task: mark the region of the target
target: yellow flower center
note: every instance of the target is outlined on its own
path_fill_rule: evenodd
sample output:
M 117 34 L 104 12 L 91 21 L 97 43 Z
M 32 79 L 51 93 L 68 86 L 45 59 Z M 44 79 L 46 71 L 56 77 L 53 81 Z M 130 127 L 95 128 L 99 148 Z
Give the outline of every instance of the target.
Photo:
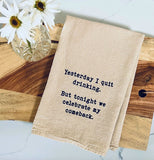
M 46 6 L 44 1 L 43 3 L 41 0 L 36 0 L 35 3 L 34 8 L 38 9 L 38 10 L 43 12 L 44 11 Z
M 17 28 L 19 28 L 20 27 L 22 23 L 18 18 L 19 17 L 13 16 L 10 18 L 10 23 L 12 27 Z

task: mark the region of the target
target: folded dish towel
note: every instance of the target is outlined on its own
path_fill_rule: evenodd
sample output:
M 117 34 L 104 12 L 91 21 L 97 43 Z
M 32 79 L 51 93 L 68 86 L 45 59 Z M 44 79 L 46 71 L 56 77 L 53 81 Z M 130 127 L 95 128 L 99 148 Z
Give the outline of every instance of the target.
M 129 100 L 140 51 L 141 46 L 145 35 L 117 27 L 105 24 L 93 22 L 73 17 L 68 16 L 62 31 L 58 48 L 54 60 L 47 84 L 33 125 L 32 133 L 35 134 L 51 138 L 57 140 L 73 143 L 85 149 L 104 156 L 109 148 L 113 149 L 118 148 L 124 120 Z

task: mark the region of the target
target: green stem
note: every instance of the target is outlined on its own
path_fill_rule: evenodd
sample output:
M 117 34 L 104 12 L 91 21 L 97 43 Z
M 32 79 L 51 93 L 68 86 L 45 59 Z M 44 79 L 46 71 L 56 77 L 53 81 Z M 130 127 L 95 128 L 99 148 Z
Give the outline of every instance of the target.
M 31 53 L 32 53 L 32 49 L 31 44 L 27 39 L 27 43 Z

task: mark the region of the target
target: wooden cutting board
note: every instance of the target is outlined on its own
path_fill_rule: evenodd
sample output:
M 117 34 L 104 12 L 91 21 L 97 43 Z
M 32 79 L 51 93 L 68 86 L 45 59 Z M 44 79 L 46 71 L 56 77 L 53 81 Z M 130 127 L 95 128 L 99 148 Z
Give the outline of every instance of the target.
M 0 38 L 0 120 L 17 120 L 33 122 L 36 112 L 47 81 L 49 73 L 52 63 L 57 47 L 60 35 L 63 25 L 61 24 L 57 24 L 51 32 L 50 30 L 51 38 L 51 55 L 38 62 L 34 62 L 30 63 L 26 62 L 13 52 L 11 46 L 7 44 L 5 39 Z M 152 120 L 154 109 L 154 38 L 146 37 L 142 47 L 137 70 L 135 79 L 129 104 L 124 124 L 120 142 L 121 147 L 129 148 L 133 148 L 137 149 L 146 150 L 148 143 Z

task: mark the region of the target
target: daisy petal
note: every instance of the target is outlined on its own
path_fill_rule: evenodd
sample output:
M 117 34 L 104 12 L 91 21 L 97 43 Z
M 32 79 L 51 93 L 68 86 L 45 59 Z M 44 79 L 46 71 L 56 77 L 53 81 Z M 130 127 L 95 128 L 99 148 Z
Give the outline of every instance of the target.
M 49 28 L 47 22 L 45 20 L 44 23 L 49 33 Z
M 3 24 L 9 23 L 9 18 L 5 17 L 0 17 L 0 23 Z
M 41 25 L 41 20 L 42 18 L 38 10 L 35 9 L 32 13 L 31 15 L 32 19 L 31 18 L 33 26 Z
M 4 39 L 4 37 L 8 38 L 10 33 L 11 27 L 9 24 L 5 25 L 1 30 L 1 37 L 3 37 Z
M 53 13 L 59 13 L 61 11 L 56 9 L 55 9 L 51 7 L 52 8 L 48 7 L 48 10 Z
M 11 14 L 8 10 L 3 7 L 0 7 L 0 11 L 4 16 L 9 17 L 11 16 Z
M 23 11 L 19 12 L 19 15 L 18 16 L 20 20 L 24 15 L 26 12 L 25 10 L 21 10 Z
M 13 0 L 14 8 L 16 15 L 19 11 L 19 9 L 15 0 Z
M 46 22 L 49 26 L 51 28 L 53 28 L 51 27 L 55 25 L 54 22 L 53 18 L 49 18 L 49 16 L 45 14 L 44 14 L 43 18 L 44 16 L 44 21 L 43 19 L 44 23 L 46 20 Z
M 8 1 L 4 1 L 5 4 L 9 11 L 10 9 L 11 11 L 11 8 L 7 2 Z
M 22 1 L 19 5 L 20 8 L 25 9 L 25 7 L 26 5 L 26 8 L 31 9 L 29 8 L 33 8 L 35 1 L 33 0 L 27 0 L 25 1 L 26 0 Z
M 8 43 L 12 42 L 14 38 L 16 30 L 12 28 L 12 30 L 8 40 Z
M 55 0 L 47 0 L 46 4 L 47 2 L 47 4 L 55 2 Z
M 0 1 L 0 7 L 2 7 L 3 3 L 3 1 Z
M 23 28 L 21 28 L 17 30 L 17 34 L 20 39 L 22 39 L 26 44 L 26 38 L 25 34 L 23 30 Z

